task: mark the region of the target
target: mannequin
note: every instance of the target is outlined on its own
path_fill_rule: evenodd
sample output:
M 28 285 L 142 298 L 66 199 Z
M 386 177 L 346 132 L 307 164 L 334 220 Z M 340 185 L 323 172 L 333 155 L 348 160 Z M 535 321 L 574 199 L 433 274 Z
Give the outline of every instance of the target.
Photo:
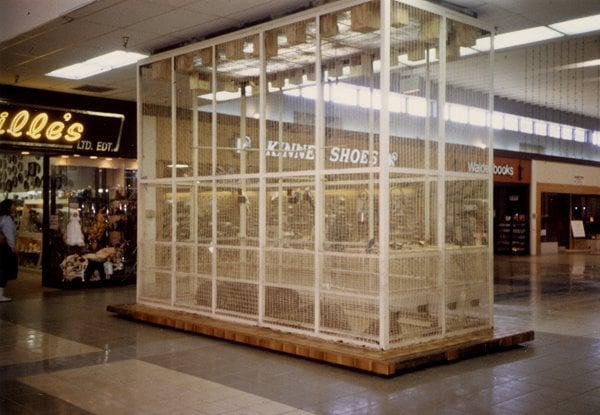
M 85 245 L 83 233 L 82 233 L 80 220 L 79 215 L 77 211 L 72 213 L 71 217 L 67 226 L 65 241 L 68 246 L 81 246 L 81 247 Z

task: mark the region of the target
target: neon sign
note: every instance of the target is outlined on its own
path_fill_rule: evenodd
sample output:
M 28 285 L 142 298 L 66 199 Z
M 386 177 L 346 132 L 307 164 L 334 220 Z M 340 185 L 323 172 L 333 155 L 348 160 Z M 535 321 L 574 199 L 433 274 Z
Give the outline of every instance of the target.
M 65 153 L 72 153 L 96 155 L 104 153 L 115 153 L 119 151 L 121 135 L 125 116 L 121 114 L 75 110 L 65 110 L 54 108 L 29 106 L 0 102 L 0 147 L 36 148 L 56 150 Z
M 50 141 L 58 141 L 63 140 L 68 143 L 71 143 L 80 140 L 85 129 L 84 125 L 79 122 L 68 123 L 74 118 L 70 112 L 65 112 L 62 116 L 62 120 L 51 121 L 48 112 L 40 112 L 33 114 L 28 109 L 23 109 L 12 114 L 8 111 L 4 111 L 0 113 L 0 136 L 6 135 L 16 139 L 20 138 L 24 136 L 34 140 L 44 139 Z

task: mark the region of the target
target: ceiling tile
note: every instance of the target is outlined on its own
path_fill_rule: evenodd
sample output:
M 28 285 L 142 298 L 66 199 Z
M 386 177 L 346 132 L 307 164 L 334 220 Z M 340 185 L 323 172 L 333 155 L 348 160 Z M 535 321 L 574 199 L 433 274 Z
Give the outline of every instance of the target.
M 148 37 L 148 33 L 137 31 L 130 28 L 120 28 L 87 40 L 82 44 L 99 49 L 112 50 L 122 48 L 126 48 L 132 51 L 145 52 L 149 52 L 149 50 L 139 46 L 144 43 Z M 155 34 L 150 35 L 155 37 Z
M 45 89 L 73 92 L 72 88 L 85 84 L 112 87 L 117 89 L 100 95 L 131 100 L 136 100 L 135 65 L 79 81 L 69 81 L 43 76 L 49 70 L 123 46 L 123 37 L 129 37 L 127 44 L 128 49 L 147 53 L 190 43 L 217 33 L 222 33 L 310 6 L 332 2 L 325 0 L 96 0 L 88 5 L 0 44 L 0 83 L 20 85 Z M 552 22 L 599 13 L 598 0 L 450 0 L 448 1 L 476 12 L 480 21 L 498 28 L 498 33 L 521 29 L 545 22 Z M 529 99 L 528 94 L 539 94 L 526 81 L 527 59 L 534 53 L 532 47 L 498 51 L 495 57 L 495 76 L 496 94 L 523 101 Z M 576 77 L 583 88 L 577 102 L 591 102 L 586 111 L 594 111 L 597 117 L 598 77 L 598 67 L 589 69 L 572 71 L 567 75 Z M 575 53 L 563 55 L 580 59 L 598 58 L 598 43 L 588 42 L 584 51 L 574 48 L 567 43 L 564 47 Z M 462 78 L 452 79 L 459 85 L 468 85 L 470 72 L 466 67 Z M 0 5 L 17 4 L 15 0 L 0 0 Z M 548 49 L 562 48 L 563 43 L 548 44 Z M 557 96 L 570 93 L 569 91 L 558 91 Z M 445 0 L 431 0 L 442 4 Z M 477 77 L 473 76 L 472 82 L 477 82 Z M 563 61 L 556 60 L 556 66 Z
M 212 37 L 213 34 L 218 33 L 227 32 L 228 30 L 233 31 L 237 29 L 242 22 L 241 21 L 228 18 L 217 18 L 197 26 L 188 28 L 183 30 L 172 33 L 173 35 L 187 40 L 196 39 L 198 40 Z
M 214 16 L 205 14 L 196 13 L 185 10 L 174 10 L 164 14 L 141 21 L 127 27 L 134 30 L 163 35 L 177 32 L 190 27 L 195 27 L 203 23 L 209 22 L 215 18 Z
M 69 17 L 77 19 L 82 17 L 91 15 L 100 11 L 111 7 L 117 4 L 122 2 L 124 0 L 97 0 L 82 8 L 77 9 L 70 12 L 65 15 Z
M 159 4 L 165 5 L 173 8 L 177 8 L 185 6 L 189 4 L 198 3 L 197 1 L 191 0 L 148 0 L 148 1 Z
M 191 3 L 185 6 L 184 9 L 200 13 L 205 13 L 209 11 L 216 16 L 223 17 L 227 17 L 242 10 L 246 10 L 251 8 L 255 5 L 262 2 L 259 0 L 206 0 Z
M 167 13 L 172 9 L 167 6 L 158 4 L 143 0 L 125 0 L 82 18 L 85 22 L 92 22 L 101 24 L 105 24 L 109 23 L 114 26 L 119 27 L 129 27 L 134 23 Z

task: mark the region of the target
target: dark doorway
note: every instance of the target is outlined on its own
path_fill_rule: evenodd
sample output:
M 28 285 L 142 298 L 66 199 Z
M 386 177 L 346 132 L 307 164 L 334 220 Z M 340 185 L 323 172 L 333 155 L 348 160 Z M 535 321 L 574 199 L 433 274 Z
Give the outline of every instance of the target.
M 541 198 L 541 242 L 557 242 L 560 248 L 568 249 L 570 244 L 570 195 L 562 193 L 542 193 Z
M 494 252 L 498 255 L 529 255 L 529 185 L 501 184 L 496 184 L 494 188 Z

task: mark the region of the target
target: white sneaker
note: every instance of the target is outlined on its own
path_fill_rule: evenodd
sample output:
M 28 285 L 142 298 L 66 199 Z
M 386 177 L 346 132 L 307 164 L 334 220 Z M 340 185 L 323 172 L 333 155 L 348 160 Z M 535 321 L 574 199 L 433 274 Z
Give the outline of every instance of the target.
M 7 297 L 3 295 L 1 296 L 0 297 L 0 302 L 8 302 L 12 301 L 12 298 Z

